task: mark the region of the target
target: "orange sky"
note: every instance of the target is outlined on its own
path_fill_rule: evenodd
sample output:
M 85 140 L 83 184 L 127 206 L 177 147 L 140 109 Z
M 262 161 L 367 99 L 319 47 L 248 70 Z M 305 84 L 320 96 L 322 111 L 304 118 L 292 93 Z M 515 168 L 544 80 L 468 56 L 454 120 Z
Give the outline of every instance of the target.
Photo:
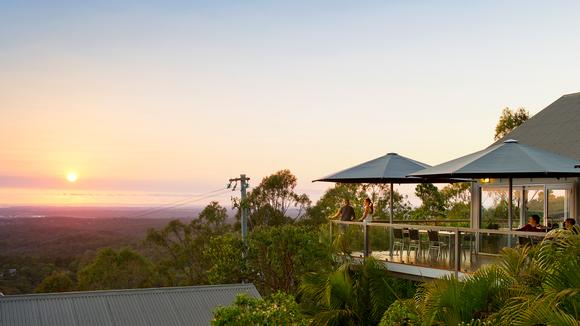
M 524 13 L 517 4 L 474 4 L 458 8 L 450 4 L 389 4 L 380 2 L 359 6 L 335 1 L 332 6 L 299 2 L 291 4 L 252 3 L 247 6 L 181 3 L 140 5 L 111 2 L 55 3 L 51 6 L 1 3 L 0 13 L 0 205 L 31 203 L 67 204 L 71 200 L 54 195 L 54 191 L 167 193 L 176 196 L 206 192 L 224 185 L 227 179 L 246 172 L 255 182 L 279 169 L 289 168 L 299 177 L 299 189 L 317 197 L 329 184 L 310 184 L 311 180 L 392 151 L 433 165 L 485 147 L 492 141 L 494 126 L 503 107 L 525 106 L 534 114 L 565 93 L 580 91 L 580 43 L 572 41 L 580 27 L 577 4 L 557 6 L 533 4 Z M 86 202 L 131 203 L 131 196 L 98 196 Z M 74 169 L 80 176 L 74 186 L 66 182 L 64 175 Z

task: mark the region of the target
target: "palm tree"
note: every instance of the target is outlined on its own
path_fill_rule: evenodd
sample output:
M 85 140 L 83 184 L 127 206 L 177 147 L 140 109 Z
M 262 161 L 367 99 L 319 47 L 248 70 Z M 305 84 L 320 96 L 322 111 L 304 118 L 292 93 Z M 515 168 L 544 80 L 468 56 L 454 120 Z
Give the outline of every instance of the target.
M 417 311 L 426 325 L 440 324 L 449 325 L 457 325 L 463 322 L 469 322 L 475 318 L 483 319 L 491 315 L 501 304 L 500 298 L 509 285 L 509 281 L 506 277 L 505 272 L 495 266 L 491 266 L 482 269 L 462 280 L 454 276 L 442 278 L 423 284 L 417 292 L 416 299 Z
M 312 320 L 312 325 L 377 325 L 386 309 L 398 298 L 392 286 L 392 280 L 383 264 L 373 258 L 368 258 L 360 263 L 352 261 L 346 261 L 335 271 L 328 274 L 312 273 L 306 276 L 301 283 L 299 292 L 302 297 L 312 299 L 317 307 Z
M 577 273 L 580 269 L 580 235 L 568 231 L 560 230 L 548 234 L 545 240 L 535 247 L 509 248 L 504 249 L 497 263 L 483 268 L 461 280 L 454 277 L 448 277 L 423 284 L 417 292 L 415 300 L 417 314 L 425 325 L 456 325 L 464 323 L 475 325 L 490 323 L 494 325 L 579 325 L 580 297 L 580 278 Z
M 510 298 L 497 314 L 502 324 L 517 325 L 580 325 L 580 277 L 578 273 L 580 269 L 580 234 L 564 230 L 556 230 L 549 233 L 545 240 L 534 250 L 530 258 L 532 262 L 528 268 L 533 270 L 527 274 L 534 277 L 516 280 L 509 290 Z

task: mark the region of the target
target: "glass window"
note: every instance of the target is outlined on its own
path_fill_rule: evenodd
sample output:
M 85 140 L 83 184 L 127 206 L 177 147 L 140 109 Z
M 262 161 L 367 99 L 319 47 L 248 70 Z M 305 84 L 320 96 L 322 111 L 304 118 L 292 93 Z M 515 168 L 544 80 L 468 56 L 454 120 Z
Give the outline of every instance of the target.
M 569 209 L 570 189 L 548 189 L 548 209 L 547 220 L 546 225 L 551 228 L 562 228 L 564 220 L 569 217 Z
M 508 228 L 508 186 L 502 187 L 483 187 L 481 195 L 481 214 L 480 227 L 484 229 L 503 229 Z M 512 227 L 517 226 L 519 219 L 521 207 L 521 199 L 522 187 L 513 187 L 512 200 L 513 213 L 512 214 Z
M 523 227 L 528 221 L 528 217 L 535 214 L 540 217 L 540 223 L 544 225 L 544 204 L 545 200 L 544 191 L 544 185 L 540 186 L 526 186 L 525 188 L 526 210 L 522 216 L 518 227 Z

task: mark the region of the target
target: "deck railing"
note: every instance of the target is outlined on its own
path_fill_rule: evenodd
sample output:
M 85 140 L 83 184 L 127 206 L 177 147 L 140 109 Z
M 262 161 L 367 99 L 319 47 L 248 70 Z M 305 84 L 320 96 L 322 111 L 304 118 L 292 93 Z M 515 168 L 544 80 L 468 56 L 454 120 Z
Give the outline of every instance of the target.
M 473 272 L 483 265 L 493 262 L 503 248 L 534 244 L 542 240 L 546 233 L 542 232 L 525 232 L 509 230 L 477 229 L 462 227 L 457 227 L 377 222 L 351 222 L 332 220 L 330 224 L 330 238 L 350 254 L 357 257 L 365 257 L 372 256 L 380 260 L 396 263 L 406 264 L 443 269 L 456 272 Z

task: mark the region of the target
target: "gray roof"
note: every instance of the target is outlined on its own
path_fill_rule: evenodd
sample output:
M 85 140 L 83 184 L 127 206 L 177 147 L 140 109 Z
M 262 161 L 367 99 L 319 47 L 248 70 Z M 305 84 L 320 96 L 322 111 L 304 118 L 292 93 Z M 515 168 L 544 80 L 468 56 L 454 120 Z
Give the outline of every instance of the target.
M 507 141 L 492 146 L 480 151 L 410 174 L 414 176 L 433 177 L 456 177 L 473 178 L 488 177 L 492 178 L 511 177 L 555 177 L 580 176 L 580 168 L 578 161 L 553 153 L 527 145 L 521 144 L 514 140 L 505 140 Z
M 100 291 L 26 295 L 4 296 L 0 297 L 0 325 L 13 326 L 25 325 L 30 326 L 45 326 L 116 325 L 120 326 L 143 325 L 209 325 L 213 315 L 213 310 L 220 305 L 228 305 L 232 303 L 238 293 L 246 293 L 254 297 L 261 297 L 252 283 L 228 285 L 163 288 Z
M 580 160 L 580 92 L 563 96 L 535 115 L 501 139 L 492 145 L 497 145 L 508 139 L 516 139 L 521 143 L 529 145 L 546 150 L 575 159 Z

